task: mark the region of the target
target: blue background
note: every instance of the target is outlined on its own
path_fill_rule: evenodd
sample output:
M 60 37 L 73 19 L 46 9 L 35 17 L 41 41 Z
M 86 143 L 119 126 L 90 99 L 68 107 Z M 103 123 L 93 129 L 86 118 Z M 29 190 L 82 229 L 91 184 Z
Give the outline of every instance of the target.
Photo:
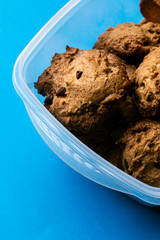
M 49 240 L 53 239 L 62 240 L 76 240 L 94 240 L 109 239 L 113 240 L 126 239 L 150 239 L 155 240 L 160 239 L 160 210 L 146 207 L 142 205 L 122 194 L 103 187 L 96 184 L 85 178 L 73 170 L 64 163 L 51 151 L 38 134 L 31 122 L 25 109 L 23 103 L 14 90 L 12 83 L 12 72 L 14 63 L 19 54 L 27 44 L 41 28 L 68 0 L 47 0 L 43 1 L 35 0 L 24 0 L 18 1 L 4 0 L 0 0 L 0 89 L 1 106 L 0 123 L 0 233 L 0 240 Z

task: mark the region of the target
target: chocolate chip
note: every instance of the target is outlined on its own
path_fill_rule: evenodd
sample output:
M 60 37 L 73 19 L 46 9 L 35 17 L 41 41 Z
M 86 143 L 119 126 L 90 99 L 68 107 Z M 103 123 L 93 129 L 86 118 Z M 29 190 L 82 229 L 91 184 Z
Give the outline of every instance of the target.
M 125 169 L 128 170 L 129 166 L 127 161 L 126 160 L 125 158 L 124 161 Z
M 80 79 L 83 73 L 82 71 L 77 71 L 76 74 L 76 78 L 79 79 Z
M 150 32 L 152 35 L 155 31 L 153 29 L 149 29 L 148 32 Z
M 53 97 L 52 93 L 51 95 L 47 96 L 44 101 L 45 106 L 47 103 L 47 105 L 51 105 L 52 103 Z
M 66 96 L 65 92 L 66 94 L 66 88 L 65 87 L 61 87 L 61 89 L 60 87 L 56 93 L 56 96 L 59 96 L 57 97 L 62 96 Z
M 48 71 L 45 71 L 46 76 L 49 76 L 50 75 Z
M 160 161 L 156 162 L 154 162 L 154 166 L 159 169 L 160 169 Z
M 158 78 L 155 82 L 155 86 L 158 87 L 160 84 L 160 80 Z
M 145 87 L 145 85 L 142 81 L 141 86 L 141 87 Z
M 148 146 L 149 148 L 153 148 L 154 147 L 154 143 L 150 143 Z
M 127 43 L 124 45 L 124 49 L 127 50 L 128 50 L 129 46 L 129 43 Z
M 159 74 L 160 73 L 156 72 L 151 76 L 151 79 L 155 79 Z

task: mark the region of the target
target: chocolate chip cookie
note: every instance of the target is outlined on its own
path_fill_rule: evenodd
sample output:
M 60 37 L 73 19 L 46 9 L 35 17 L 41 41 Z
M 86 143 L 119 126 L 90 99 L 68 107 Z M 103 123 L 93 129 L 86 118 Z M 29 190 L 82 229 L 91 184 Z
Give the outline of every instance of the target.
M 67 46 L 65 53 L 59 54 L 55 54 L 49 67 L 44 71 L 35 84 L 35 88 L 37 88 L 39 93 L 46 96 L 44 103 L 47 109 L 64 125 L 71 131 L 76 131 L 86 133 L 98 127 L 99 127 L 117 111 L 119 105 L 127 95 L 130 90 L 131 85 L 127 75 L 125 65 L 121 59 L 114 55 L 103 50 L 96 49 L 90 50 L 80 50 L 77 48 L 71 48 Z
M 148 120 L 144 120 L 135 124 L 134 126 L 128 129 L 118 141 L 114 150 L 111 155 L 110 160 L 113 164 L 125 171 L 127 173 L 145 183 L 156 187 L 160 187 L 160 122 L 152 121 Z
M 148 44 L 148 39 L 146 35 L 145 36 L 145 31 L 142 29 L 140 25 L 133 23 L 123 23 L 125 24 L 120 24 L 115 27 L 110 27 L 103 33 L 98 37 L 98 41 L 95 43 L 94 48 L 99 49 L 105 49 L 105 50 L 115 54 L 128 62 L 135 63 L 141 61 L 146 54 L 150 52 L 150 47 Z
M 117 25 L 115 28 L 111 27 L 106 30 L 107 31 L 103 33 L 98 37 L 98 41 L 95 43 L 94 48 L 99 49 L 104 49 L 108 52 L 114 53 L 115 54 L 126 61 L 127 64 L 132 64 L 138 66 L 143 60 L 144 56 L 148 54 L 153 48 L 160 46 L 160 24 L 156 23 L 147 22 L 147 23 L 140 25 L 141 24 L 130 23 L 126 23 Z

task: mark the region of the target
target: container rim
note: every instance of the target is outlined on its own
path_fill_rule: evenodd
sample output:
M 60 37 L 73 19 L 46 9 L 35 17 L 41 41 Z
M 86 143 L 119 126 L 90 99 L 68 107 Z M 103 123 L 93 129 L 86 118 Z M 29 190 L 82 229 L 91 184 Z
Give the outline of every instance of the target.
M 113 165 L 97 154 L 89 148 L 78 139 L 70 132 L 56 119 L 51 115 L 31 91 L 27 85 L 25 81 L 25 77 L 23 73 L 29 64 L 29 61 L 26 67 L 26 63 L 31 54 L 36 47 L 40 48 L 40 44 L 45 37 L 50 33 L 53 27 L 56 27 L 60 20 L 64 18 L 66 14 L 71 13 L 74 8 L 79 9 L 80 4 L 84 6 L 89 0 L 71 0 L 47 22 L 35 36 L 24 49 L 18 57 L 15 63 L 13 71 L 13 83 L 16 90 L 18 94 L 22 99 L 26 103 L 27 103 L 34 113 L 54 132 L 56 132 L 57 136 L 61 138 L 61 134 L 62 130 L 65 135 L 65 139 L 63 136 L 63 139 L 70 148 L 76 147 L 77 152 L 79 152 L 87 161 L 93 165 L 98 169 L 105 174 L 109 174 L 127 188 L 135 190 L 137 192 L 143 193 L 147 196 L 153 197 L 159 199 L 160 197 L 160 188 L 150 186 L 138 180 L 127 174 Z M 137 196 L 135 193 L 132 195 Z

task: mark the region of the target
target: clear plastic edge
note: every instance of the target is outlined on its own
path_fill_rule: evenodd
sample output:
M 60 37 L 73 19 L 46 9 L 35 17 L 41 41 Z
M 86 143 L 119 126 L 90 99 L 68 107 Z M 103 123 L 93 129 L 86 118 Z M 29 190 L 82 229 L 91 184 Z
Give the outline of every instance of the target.
M 160 203 L 158 204 L 140 197 L 141 196 L 137 196 L 137 195 L 130 192 L 118 189 L 115 187 L 107 186 L 100 181 L 95 180 L 92 178 L 81 172 L 80 172 L 76 169 L 70 164 L 61 158 L 61 157 L 58 153 L 57 156 L 61 159 L 69 166 L 76 171 L 88 179 L 96 183 L 101 185 L 102 186 L 106 187 L 112 190 L 115 190 L 119 192 L 124 193 L 130 196 L 131 197 L 136 197 L 137 199 L 138 200 L 142 202 L 146 205 L 154 207 L 159 207 L 160 205 Z M 40 131 L 38 129 L 35 123 L 32 118 L 30 111 L 30 110 L 27 106 L 26 104 L 25 106 L 27 111 L 29 116 L 30 116 L 32 122 L 34 126 L 38 132 L 39 134 L 47 145 L 48 145 L 48 146 L 52 151 L 52 149 L 45 139 L 42 135 Z
M 39 101 L 34 95 L 25 83 L 23 78 L 22 73 L 26 60 L 30 55 L 35 47 L 41 42 L 46 34 L 70 11 L 81 2 L 84 2 L 84 5 L 87 1 L 85 0 L 71 0 L 58 12 L 51 18 L 48 22 L 35 36 L 25 48 L 16 60 L 13 71 L 13 83 L 16 90 L 18 94 L 22 99 L 37 115 L 54 133 L 56 128 L 61 131 L 65 134 L 65 139 L 63 137 L 63 139 L 69 147 L 73 148 L 72 143 L 76 144 L 77 149 L 81 150 L 79 154 L 85 153 L 83 157 L 87 157 L 87 161 L 92 163 L 98 169 L 105 174 L 106 173 L 112 176 L 120 182 L 126 188 L 132 189 L 151 197 L 155 198 L 160 199 L 160 188 L 150 186 L 130 176 L 107 161 L 101 157 L 89 148 L 79 140 L 51 115 Z M 71 140 L 69 142 L 64 140 L 67 139 Z M 132 195 L 136 196 L 141 199 L 140 197 L 135 194 Z M 58 131 L 57 135 L 60 133 Z M 152 202 L 148 202 L 152 204 Z M 41 112 L 41 114 L 38 113 Z

